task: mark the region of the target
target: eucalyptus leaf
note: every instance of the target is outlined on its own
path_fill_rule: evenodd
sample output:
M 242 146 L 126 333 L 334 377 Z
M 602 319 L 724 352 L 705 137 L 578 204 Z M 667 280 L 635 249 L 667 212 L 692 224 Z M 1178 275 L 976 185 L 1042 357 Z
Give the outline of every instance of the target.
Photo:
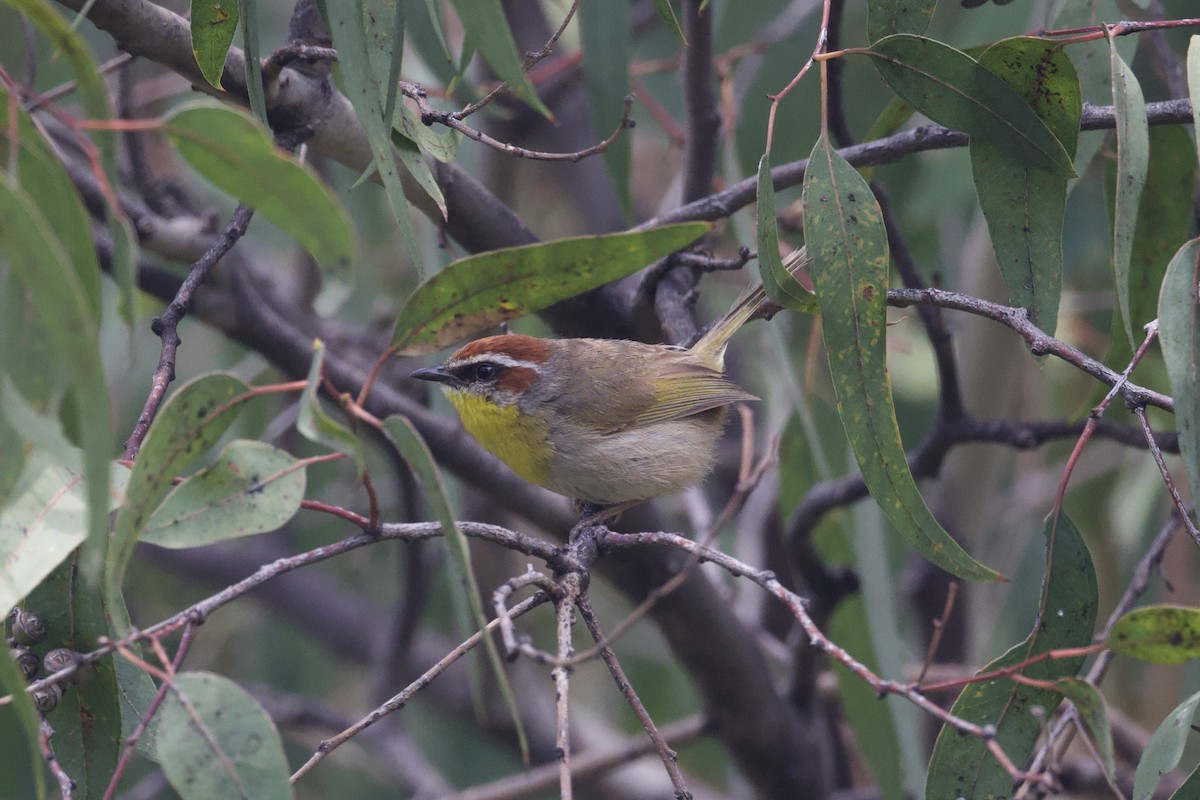
M 1084 646 L 1092 641 L 1098 606 L 1098 591 L 1095 570 L 1088 548 L 1073 523 L 1065 515 L 1047 520 L 1045 527 L 1046 559 L 1037 618 L 1028 637 L 982 669 L 980 676 L 1011 667 L 1052 650 Z M 976 680 L 965 687 L 951 708 L 951 714 L 976 724 L 996 726 L 995 740 L 1015 763 L 1025 763 L 1043 732 L 1044 716 L 1051 714 L 1061 701 L 1061 693 L 1045 687 L 1025 684 L 1004 676 Z M 949 726 L 942 726 L 929 765 L 926 789 L 926 799 L 1007 797 L 1012 790 L 1012 775 L 987 751 L 987 743 L 978 737 L 966 736 Z M 1083 656 L 1039 660 L 1019 670 L 1021 675 L 1045 683 L 1076 674 L 1083 664 Z
M 1111 51 L 1112 91 L 1116 119 L 1117 167 L 1113 229 L 1113 264 L 1116 295 L 1125 333 L 1131 346 L 1135 344 L 1129 297 L 1130 269 L 1139 205 L 1149 166 L 1149 128 L 1143 94 L 1138 80 L 1115 48 Z
M 261 214 L 296 239 L 322 264 L 347 264 L 355 257 L 353 230 L 345 210 L 330 191 L 311 170 L 277 148 L 266 130 L 243 112 L 208 100 L 182 104 L 164 119 L 164 130 L 181 155 L 203 176 Z
M 228 443 L 213 465 L 190 476 L 175 487 L 150 518 L 141 540 L 166 547 L 197 547 L 225 540 L 278 529 L 294 516 L 304 498 L 306 479 L 302 465 L 289 454 L 262 442 L 238 440 Z
M 863 52 L 874 60 L 877 71 L 889 86 L 924 114 L 940 124 L 966 132 L 975 140 L 983 140 L 1002 150 L 1019 163 L 1073 176 L 1072 161 L 1061 143 L 1016 91 L 969 55 L 936 40 L 905 34 L 898 34 L 883 38 Z
M 190 21 L 193 53 L 203 76 L 213 87 L 224 91 L 221 80 L 228 51 L 234 38 L 240 17 L 239 3 L 234 0 L 191 0 Z
M 1180 450 L 1185 462 L 1193 497 L 1200 497 L 1200 381 L 1196 367 L 1200 357 L 1200 323 L 1198 319 L 1198 287 L 1200 283 L 1200 239 L 1193 239 L 1183 245 L 1167 267 L 1159 302 L 1159 332 L 1162 351 L 1172 389 Z
M 1150 741 L 1143 752 L 1135 772 L 1132 800 L 1152 800 L 1163 775 L 1173 770 L 1178 766 L 1186 744 L 1193 734 L 1193 722 L 1197 708 L 1200 704 L 1200 692 L 1190 696 L 1177 706 L 1160 724 L 1151 736 Z M 1183 799 L 1192 796 L 1182 793 L 1174 796 Z
M 1129 612 L 1121 617 L 1114 626 L 1106 642 L 1109 647 L 1119 653 L 1151 663 L 1160 664 L 1183 664 L 1200 658 L 1200 609 L 1175 605 L 1153 605 L 1139 608 Z
M 998 265 L 1010 292 L 1013 304 L 1027 309 L 1031 321 L 1052 336 L 1055 330 L 1062 285 L 1063 256 L 1062 243 L 1068 179 L 1062 171 L 1022 163 L 987 139 L 973 138 L 969 147 L 977 196 L 989 227 Z M 1020 37 L 1003 40 L 984 51 L 978 62 L 1008 83 L 1035 111 L 1073 159 L 1083 103 L 1073 65 L 1060 44 L 1040 39 Z
M 119 597 L 123 576 L 137 540 L 157 507 L 170 491 L 174 477 L 182 473 L 185 467 L 214 445 L 233 422 L 240 407 L 232 402 L 249 388 L 242 380 L 228 373 L 212 373 L 199 376 L 181 386 L 165 401 L 151 425 L 135 461 L 124 503 L 118 512 L 105 565 L 105 575 L 108 597 Z
M 889 257 L 881 211 L 868 185 L 822 135 L 814 147 L 804 179 L 805 230 L 811 262 L 811 272 L 823 322 L 823 333 L 841 420 L 869 490 L 897 530 L 932 563 L 960 577 L 975 580 L 998 580 L 1002 576 L 972 559 L 938 523 L 925 504 L 909 470 L 899 432 L 886 367 L 886 303 Z
M 213 673 L 189 672 L 174 676 L 173 688 L 163 705 L 158 740 L 158 758 L 171 785 L 183 800 L 209 800 L 213 798 L 242 798 L 258 800 L 287 800 L 293 797 L 288 766 L 279 733 L 271 719 L 253 696 L 232 681 Z
M 523 316 L 628 275 L 696 240 L 711 229 L 707 223 L 682 223 L 639 232 L 579 237 L 488 252 L 456 261 L 418 287 L 398 314 L 392 341 L 405 355 L 428 354 L 507 320 Z

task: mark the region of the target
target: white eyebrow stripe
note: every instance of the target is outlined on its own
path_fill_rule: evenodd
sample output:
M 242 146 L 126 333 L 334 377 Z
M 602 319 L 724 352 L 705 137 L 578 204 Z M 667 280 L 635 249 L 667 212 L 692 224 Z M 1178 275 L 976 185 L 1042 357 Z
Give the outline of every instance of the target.
M 500 353 L 482 353 L 463 359 L 454 360 L 448 364 L 448 368 L 453 369 L 478 363 L 486 362 L 505 367 L 523 367 L 539 371 L 540 365 L 534 362 L 514 358 L 506 354 Z

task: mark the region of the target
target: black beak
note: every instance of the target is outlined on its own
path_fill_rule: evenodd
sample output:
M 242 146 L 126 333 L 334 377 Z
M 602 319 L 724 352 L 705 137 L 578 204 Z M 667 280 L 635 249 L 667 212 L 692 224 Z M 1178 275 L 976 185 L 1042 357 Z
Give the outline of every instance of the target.
M 457 377 L 445 369 L 444 364 L 432 367 L 426 367 L 418 369 L 411 373 L 411 377 L 423 380 L 447 384 L 456 383 Z

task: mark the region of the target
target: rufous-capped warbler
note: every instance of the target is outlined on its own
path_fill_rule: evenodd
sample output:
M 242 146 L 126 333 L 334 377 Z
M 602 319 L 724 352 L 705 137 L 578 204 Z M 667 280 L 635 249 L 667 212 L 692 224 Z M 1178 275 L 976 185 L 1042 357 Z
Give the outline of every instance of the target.
M 712 468 L 716 446 L 731 403 L 758 399 L 724 375 L 724 357 L 727 341 L 746 321 L 779 310 L 759 285 L 739 299 L 734 306 L 689 348 L 631 341 L 582 338 L 554 340 L 520 335 L 491 336 L 467 343 L 441 365 L 416 370 L 411 376 L 439 383 L 471 435 L 524 479 L 562 495 L 604 506 L 667 495 L 699 482 Z M 792 273 L 805 262 L 803 248 L 786 259 Z

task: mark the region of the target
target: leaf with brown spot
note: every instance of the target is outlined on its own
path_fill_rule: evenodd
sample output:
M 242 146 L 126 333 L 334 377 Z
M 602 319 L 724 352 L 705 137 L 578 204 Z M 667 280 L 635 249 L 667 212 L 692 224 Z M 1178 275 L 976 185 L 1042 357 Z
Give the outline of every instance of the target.
M 647 231 L 572 238 L 487 252 L 456 261 L 418 287 L 398 315 L 392 341 L 406 355 L 428 354 L 508 320 L 524 316 L 624 277 L 689 244 L 710 230 L 710 224 L 693 222 L 661 227 Z

